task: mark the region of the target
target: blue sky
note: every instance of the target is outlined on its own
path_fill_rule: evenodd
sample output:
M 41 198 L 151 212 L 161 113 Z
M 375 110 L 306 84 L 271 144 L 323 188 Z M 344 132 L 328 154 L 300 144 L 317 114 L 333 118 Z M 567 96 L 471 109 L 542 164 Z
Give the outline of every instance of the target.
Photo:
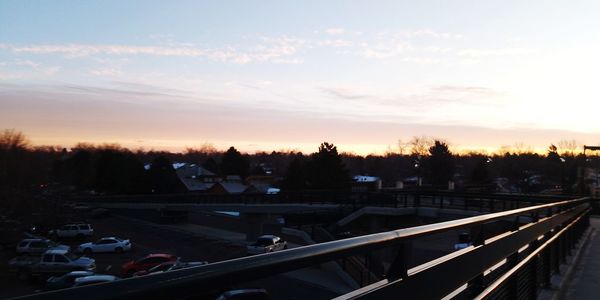
M 381 152 L 414 136 L 427 135 L 446 139 L 457 149 L 493 149 L 519 142 L 539 150 L 566 138 L 589 144 L 599 142 L 600 123 L 595 121 L 599 107 L 595 76 L 599 67 L 600 3 L 594 1 L 354 1 L 0 1 L 0 128 L 14 128 L 27 134 L 34 143 L 72 145 L 77 142 L 116 142 L 125 146 L 177 150 L 210 142 L 220 149 L 232 145 L 246 151 L 286 149 L 313 151 L 322 140 L 337 143 L 342 150 L 360 153 Z

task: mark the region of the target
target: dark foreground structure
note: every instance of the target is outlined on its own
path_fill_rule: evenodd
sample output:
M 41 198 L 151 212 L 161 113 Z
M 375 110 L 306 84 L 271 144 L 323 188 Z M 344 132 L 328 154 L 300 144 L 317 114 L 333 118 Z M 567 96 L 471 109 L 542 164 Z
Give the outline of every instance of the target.
M 262 277 L 266 277 L 332 261 L 339 261 L 354 256 L 367 255 L 371 252 L 390 248 L 396 257 L 386 270 L 386 277 L 335 299 L 396 299 L 400 297 L 427 299 L 439 299 L 449 296 L 458 299 L 534 299 L 544 287 L 549 287 L 551 276 L 556 273 L 588 226 L 592 203 L 590 198 L 579 198 L 492 213 L 456 220 L 367 235 L 296 248 L 278 252 L 218 262 L 204 266 L 90 286 L 37 294 L 17 299 L 212 299 L 221 292 Z M 465 248 L 419 265 L 411 265 L 411 244 L 415 239 L 453 230 L 469 230 L 473 243 Z M 496 226 L 500 221 L 504 226 Z

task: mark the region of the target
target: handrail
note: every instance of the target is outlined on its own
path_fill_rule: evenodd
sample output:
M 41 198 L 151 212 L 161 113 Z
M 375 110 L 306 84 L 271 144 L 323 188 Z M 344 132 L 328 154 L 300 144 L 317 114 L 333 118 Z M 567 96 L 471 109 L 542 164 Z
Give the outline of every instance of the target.
M 327 190 L 319 191 L 306 191 L 296 192 L 290 191 L 277 194 L 221 194 L 199 193 L 157 194 L 133 194 L 86 196 L 73 196 L 65 197 L 71 201 L 84 202 L 93 202 L 112 201 L 116 199 L 132 199 L 143 198 L 148 200 L 153 199 L 165 199 L 179 198 L 181 202 L 190 200 L 203 202 L 207 199 L 214 199 L 218 202 L 228 199 L 252 199 L 252 202 L 261 202 L 261 200 L 275 203 L 279 202 L 284 203 L 290 203 L 297 199 L 311 202 L 313 197 L 329 197 L 332 195 L 341 195 L 348 201 L 332 201 L 335 202 L 352 202 L 350 197 L 363 196 L 369 197 L 403 195 L 442 196 L 465 198 L 481 198 L 497 200 L 520 200 L 536 202 L 546 202 L 550 200 L 567 200 L 570 196 L 562 195 L 540 195 L 518 194 L 508 194 L 502 193 L 490 194 L 474 192 L 467 192 L 440 190 L 419 189 L 391 190 L 382 189 L 384 190 L 373 192 L 339 191 L 331 191 Z
M 109 283 L 69 289 L 24 297 L 21 299 L 59 299 L 83 297 L 88 300 L 99 299 L 121 299 L 146 296 L 170 298 L 179 293 L 191 293 L 213 288 L 217 284 L 229 283 L 233 284 L 245 280 L 252 280 L 322 263 L 358 253 L 362 253 L 388 246 L 398 245 L 406 241 L 426 235 L 478 225 L 516 216 L 532 213 L 555 208 L 569 208 L 587 202 L 589 197 L 546 204 L 438 223 L 372 234 L 291 249 L 273 253 L 234 259 L 197 267 L 142 277 L 127 279 Z
M 480 300 L 488 297 L 492 293 L 498 289 L 501 285 L 506 283 L 510 277 L 515 276 L 516 273 L 527 264 L 531 262 L 538 255 L 559 238 L 560 238 L 562 234 L 568 230 L 584 216 L 579 216 L 574 220 L 545 242 L 532 252 L 525 258 L 499 278 L 484 290 L 481 294 L 477 295 L 474 299 Z M 589 207 L 586 211 L 586 213 L 592 211 Z

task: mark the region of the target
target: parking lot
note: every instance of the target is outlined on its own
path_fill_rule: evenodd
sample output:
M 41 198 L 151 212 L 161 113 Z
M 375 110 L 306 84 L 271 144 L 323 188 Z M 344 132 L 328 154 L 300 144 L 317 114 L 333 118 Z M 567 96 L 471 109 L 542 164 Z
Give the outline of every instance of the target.
M 101 237 L 114 236 L 132 241 L 133 246 L 131 251 L 122 253 L 96 253 L 89 255 L 96 260 L 97 273 L 121 276 L 121 266 L 128 261 L 136 259 L 151 253 L 168 253 L 180 257 L 182 261 L 202 261 L 215 262 L 240 257 L 247 255 L 245 247 L 237 243 L 233 243 L 225 240 L 203 237 L 183 231 L 174 230 L 170 227 L 118 216 L 111 216 L 103 219 L 93 219 L 89 221 L 94 228 L 94 237 L 84 240 L 61 240 L 60 243 L 70 245 L 74 250 L 81 243 L 95 240 Z M 245 284 L 246 287 L 258 287 L 268 289 L 272 299 L 305 299 L 309 297 L 313 299 L 328 299 L 337 295 L 329 291 L 288 276 L 280 275 Z M 14 251 L 8 249 L 1 253 L 3 265 L 0 269 L 0 298 L 6 298 L 25 295 L 42 291 L 45 283 L 41 280 L 27 281 L 19 280 L 14 274 L 8 273 L 5 267 L 8 260 L 15 256 Z

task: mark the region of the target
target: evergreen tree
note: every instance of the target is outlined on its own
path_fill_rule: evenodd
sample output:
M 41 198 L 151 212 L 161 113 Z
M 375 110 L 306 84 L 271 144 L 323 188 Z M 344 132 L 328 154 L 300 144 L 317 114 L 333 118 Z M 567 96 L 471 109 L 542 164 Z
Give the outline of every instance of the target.
M 449 149 L 447 144 L 437 139 L 429 149 L 429 155 L 425 161 L 426 177 L 431 184 L 438 185 L 446 185 L 451 178 L 452 180 L 455 170 L 454 159 L 452 154 Z
M 319 147 L 319 151 L 311 155 L 312 159 L 308 167 L 308 181 L 311 189 L 342 189 L 349 188 L 351 184 L 351 179 L 345 166 L 335 146 L 324 141 Z
M 247 176 L 249 168 L 249 162 L 248 158 L 244 156 L 237 150 L 233 147 L 230 147 L 222 156 L 220 168 L 223 176 L 232 175 L 238 175 L 244 178 Z
M 173 167 L 171 161 L 167 157 L 163 156 L 159 156 L 154 159 L 148 172 L 150 185 L 151 190 L 155 193 L 163 194 L 168 193 L 172 193 L 176 192 L 179 183 L 179 179 Z
M 305 160 L 303 156 L 296 156 L 291 162 L 287 169 L 282 185 L 283 189 L 288 190 L 302 190 L 307 188 L 307 168 Z

